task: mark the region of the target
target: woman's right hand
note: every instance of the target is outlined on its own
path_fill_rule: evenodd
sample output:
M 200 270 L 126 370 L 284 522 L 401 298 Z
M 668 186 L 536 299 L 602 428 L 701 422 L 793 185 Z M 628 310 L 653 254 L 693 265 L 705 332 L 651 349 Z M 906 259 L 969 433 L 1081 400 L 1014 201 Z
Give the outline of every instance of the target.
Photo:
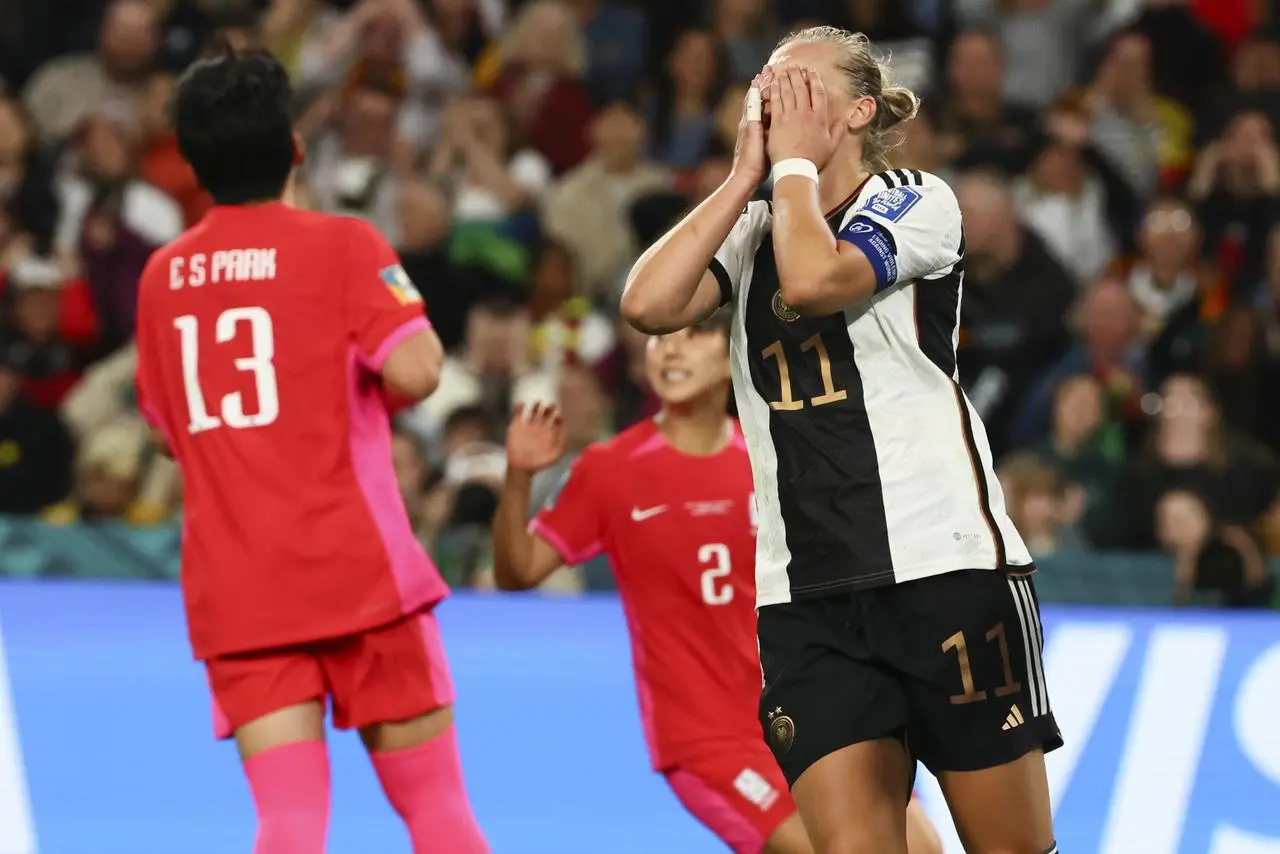
M 763 121 L 752 121 L 748 119 L 747 105 L 751 97 L 749 92 L 743 104 L 742 116 L 739 123 L 731 174 L 731 178 L 750 184 L 754 188 L 763 182 L 766 176 L 767 166 L 764 125 Z M 772 76 L 770 70 L 766 68 L 751 84 L 753 88 L 758 88 L 762 95 L 766 91 Z
M 517 406 L 508 429 L 506 444 L 508 470 L 534 473 L 550 466 L 563 456 L 566 446 L 566 440 L 562 418 L 556 406 L 534 403 L 526 413 L 524 404 Z

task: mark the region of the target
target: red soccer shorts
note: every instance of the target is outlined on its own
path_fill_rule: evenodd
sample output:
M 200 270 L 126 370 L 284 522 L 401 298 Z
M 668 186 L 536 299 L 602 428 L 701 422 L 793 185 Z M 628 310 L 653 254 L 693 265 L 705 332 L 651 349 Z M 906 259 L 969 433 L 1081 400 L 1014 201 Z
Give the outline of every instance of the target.
M 238 728 L 273 711 L 314 700 L 330 701 L 334 724 L 341 729 L 359 728 L 378 723 L 409 720 L 453 703 L 453 687 L 436 618 L 429 609 L 364 633 L 285 648 L 229 656 L 206 661 L 206 668 L 213 699 L 215 737 L 228 738 Z
M 689 812 L 722 840 L 737 854 L 759 854 L 772 834 L 796 809 L 784 777 L 766 744 L 762 741 L 732 745 L 699 759 L 682 762 L 665 772 L 668 784 Z

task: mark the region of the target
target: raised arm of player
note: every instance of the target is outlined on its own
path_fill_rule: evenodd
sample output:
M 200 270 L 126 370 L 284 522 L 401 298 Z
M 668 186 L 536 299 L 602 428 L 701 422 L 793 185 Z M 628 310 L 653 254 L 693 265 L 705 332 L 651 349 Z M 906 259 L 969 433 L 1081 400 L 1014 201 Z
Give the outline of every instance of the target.
M 621 300 L 621 314 L 634 327 L 649 334 L 662 334 L 699 323 L 732 298 L 734 287 L 722 266 L 715 268 L 713 260 L 730 235 L 765 175 L 764 131 L 761 121 L 749 121 L 744 105 L 731 174 L 721 186 L 640 256 L 630 272 Z
M 381 376 L 385 389 L 394 398 L 417 401 L 431 394 L 438 385 L 443 359 L 443 348 L 428 320 L 421 297 L 401 265 L 393 248 L 367 223 L 355 219 L 345 221 L 351 232 L 351 267 L 346 278 L 346 307 L 350 331 L 365 367 Z
M 798 314 L 820 316 L 840 311 L 898 283 L 943 276 L 958 260 L 962 242 L 960 210 L 951 189 L 940 182 L 885 189 L 864 200 L 848 223 L 834 237 L 821 209 L 817 184 L 805 177 L 790 175 L 775 182 L 773 192 L 773 244 L 783 298 Z M 821 150 L 830 131 L 826 124 L 826 90 L 818 72 L 793 68 L 774 76 L 771 94 L 772 117 L 768 151 L 775 162 L 790 157 L 814 158 L 810 150 Z
M 782 299 L 799 314 L 819 316 L 835 312 L 875 294 L 875 276 L 868 259 L 858 248 L 836 239 L 827 223 L 821 206 L 818 184 L 806 176 L 790 175 L 776 179 L 773 188 L 773 244 Z M 832 129 L 828 128 L 826 94 L 820 75 L 810 69 L 788 68 L 773 74 L 770 86 L 771 125 L 768 152 L 775 164 L 795 157 L 825 164 L 834 145 Z
M 533 475 L 558 461 L 565 451 L 565 438 L 560 415 L 555 407 L 535 405 L 527 412 L 519 406 L 507 431 L 507 475 L 492 526 L 493 562 L 496 586 L 505 590 L 526 590 L 538 585 L 561 565 L 580 563 L 599 551 L 599 517 L 589 483 L 590 477 L 580 460 L 561 488 L 560 495 L 538 513 L 531 524 L 527 519 Z

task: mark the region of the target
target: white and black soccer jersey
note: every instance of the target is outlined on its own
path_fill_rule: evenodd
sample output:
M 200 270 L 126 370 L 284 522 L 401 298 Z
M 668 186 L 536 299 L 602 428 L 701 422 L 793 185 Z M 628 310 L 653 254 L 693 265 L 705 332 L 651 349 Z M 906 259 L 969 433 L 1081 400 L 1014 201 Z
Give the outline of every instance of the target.
M 1029 567 L 1033 561 L 1006 512 L 984 427 L 957 382 L 956 353 L 963 274 L 964 241 L 960 211 L 952 190 L 937 176 L 914 170 L 892 170 L 872 177 L 827 219 L 838 238 L 858 245 L 870 259 L 881 286 L 873 298 L 824 317 L 801 317 L 782 300 L 771 235 L 772 211 L 768 201 L 750 202 L 711 264 L 726 302 L 733 302 L 732 365 L 735 394 L 753 469 L 758 507 L 757 598 L 759 606 L 917 579 L 958 570 Z

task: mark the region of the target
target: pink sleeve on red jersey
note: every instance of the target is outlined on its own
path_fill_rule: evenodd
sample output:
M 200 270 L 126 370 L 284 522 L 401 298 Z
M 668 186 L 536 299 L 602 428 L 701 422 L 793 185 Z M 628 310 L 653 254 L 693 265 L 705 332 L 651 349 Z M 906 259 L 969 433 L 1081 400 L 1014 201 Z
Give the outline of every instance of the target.
M 345 281 L 347 320 L 350 332 L 366 365 L 373 371 L 379 371 L 395 347 L 413 334 L 430 328 L 422 298 L 404 270 L 394 249 L 372 226 L 360 220 L 344 219 L 350 239 L 350 257 Z
M 603 536 L 599 499 L 592 486 L 593 455 L 589 450 L 574 463 L 559 491 L 535 516 L 530 524 L 530 529 L 557 550 L 567 565 L 577 565 L 601 553 Z

